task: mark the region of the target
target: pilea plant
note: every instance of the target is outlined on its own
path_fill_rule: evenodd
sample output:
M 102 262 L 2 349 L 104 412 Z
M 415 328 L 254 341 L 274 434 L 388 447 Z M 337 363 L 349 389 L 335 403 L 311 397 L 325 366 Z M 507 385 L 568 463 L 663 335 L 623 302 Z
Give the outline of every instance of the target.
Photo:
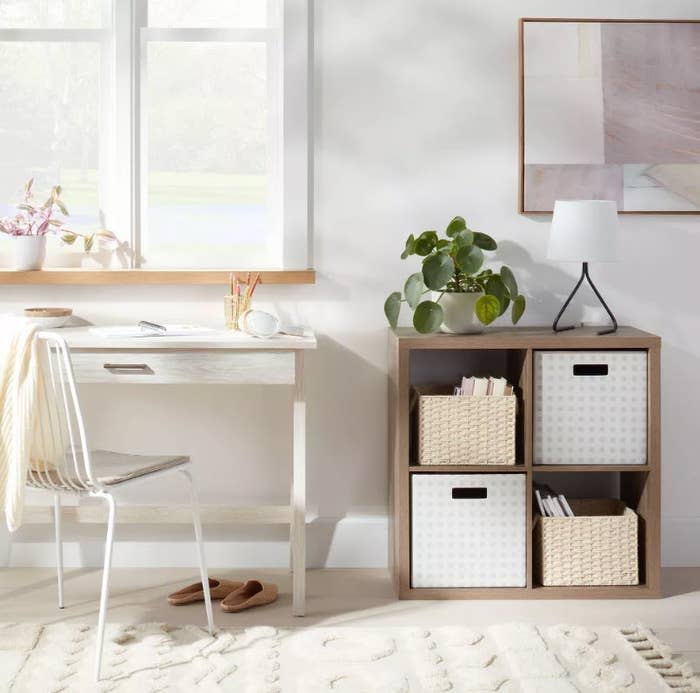
M 488 235 L 468 228 L 464 218 L 457 216 L 447 226 L 444 238 L 440 238 L 435 230 L 424 231 L 417 238 L 412 234 L 407 238 L 401 259 L 416 255 L 423 258 L 421 271 L 411 274 L 405 282 L 403 293 L 397 291 L 390 294 L 384 303 L 384 311 L 390 325 L 396 328 L 402 303 L 406 302 L 413 313 L 413 325 L 419 333 L 429 333 L 437 331 L 443 322 L 443 311 L 440 301 L 445 293 L 478 293 L 482 294 L 474 304 L 475 315 L 482 324 L 488 325 L 505 313 L 510 305 L 512 323 L 516 324 L 523 315 L 526 304 L 525 297 L 519 293 L 517 283 L 512 271 L 505 264 L 498 272 L 483 267 L 485 259 L 484 251 L 493 251 L 497 249 L 497 242 Z M 432 291 L 440 293 L 435 300 L 422 297 Z

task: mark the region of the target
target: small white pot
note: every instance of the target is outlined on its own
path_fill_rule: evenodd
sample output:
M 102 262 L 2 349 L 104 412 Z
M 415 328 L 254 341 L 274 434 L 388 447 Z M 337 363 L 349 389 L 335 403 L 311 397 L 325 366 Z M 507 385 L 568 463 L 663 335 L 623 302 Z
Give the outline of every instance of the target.
M 484 294 L 480 293 L 459 293 L 445 292 L 439 302 L 443 310 L 443 321 L 441 328 L 443 332 L 461 334 L 476 334 L 483 332 L 483 326 L 476 316 L 474 310 L 476 301 Z
M 17 236 L 13 238 L 14 249 L 14 269 L 19 270 L 40 270 L 44 262 L 46 251 L 46 236 L 28 235 L 24 236 Z

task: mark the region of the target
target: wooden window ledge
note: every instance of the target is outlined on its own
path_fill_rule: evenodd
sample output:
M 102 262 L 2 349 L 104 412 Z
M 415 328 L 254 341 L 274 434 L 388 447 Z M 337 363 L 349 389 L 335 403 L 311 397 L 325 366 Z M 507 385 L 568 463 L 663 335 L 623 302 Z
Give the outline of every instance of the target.
M 36 271 L 22 271 L 6 269 L 0 269 L 0 285 L 161 285 L 165 284 L 214 285 L 227 286 L 231 272 L 240 279 L 244 280 L 249 270 L 189 270 L 167 269 L 160 270 L 150 269 L 111 269 L 50 268 Z M 260 270 L 261 284 L 315 284 L 315 272 L 312 268 L 302 270 Z M 256 271 L 250 270 L 254 276 Z

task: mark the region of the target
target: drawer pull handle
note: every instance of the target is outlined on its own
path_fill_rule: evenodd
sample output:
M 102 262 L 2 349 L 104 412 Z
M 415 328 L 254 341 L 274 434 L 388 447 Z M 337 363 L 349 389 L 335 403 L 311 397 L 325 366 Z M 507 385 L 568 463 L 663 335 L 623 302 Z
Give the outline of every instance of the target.
M 487 498 L 487 487 L 452 487 L 452 499 L 483 499 Z
M 108 363 L 103 364 L 103 368 L 110 371 L 136 371 L 152 373 L 152 369 L 145 363 L 135 363 L 131 364 L 127 363 L 124 364 Z
M 573 364 L 573 376 L 608 376 L 608 364 Z

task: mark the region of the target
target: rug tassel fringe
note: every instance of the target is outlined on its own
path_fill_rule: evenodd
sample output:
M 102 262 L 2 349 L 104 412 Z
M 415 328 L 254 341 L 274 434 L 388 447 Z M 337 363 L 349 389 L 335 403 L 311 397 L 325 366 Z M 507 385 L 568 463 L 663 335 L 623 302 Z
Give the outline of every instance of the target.
M 660 640 L 648 629 L 640 626 L 634 626 L 620 629 L 620 633 L 630 645 L 658 674 L 673 693 L 700 693 L 700 678 L 695 675 L 690 664 L 684 660 L 674 659 L 671 648 Z

